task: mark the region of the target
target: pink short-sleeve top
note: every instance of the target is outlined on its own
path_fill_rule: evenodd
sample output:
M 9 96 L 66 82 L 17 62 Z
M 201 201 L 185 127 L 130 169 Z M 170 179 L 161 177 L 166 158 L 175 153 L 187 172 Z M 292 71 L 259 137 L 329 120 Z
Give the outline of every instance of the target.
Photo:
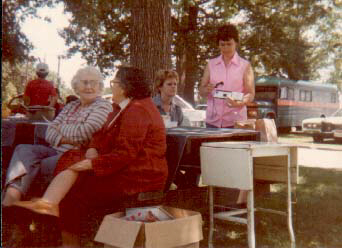
M 246 69 L 249 63 L 248 61 L 242 58 L 236 53 L 235 53 L 232 59 L 227 66 L 225 64 L 222 55 L 213 59 L 209 60 L 208 66 L 209 64 L 210 79 L 209 83 L 216 85 L 218 86 L 208 95 L 207 100 L 208 98 L 207 105 L 208 104 L 206 116 L 206 122 L 217 127 L 229 127 L 234 126 L 234 121 L 247 120 L 247 110 L 246 106 L 240 107 L 230 107 L 226 104 L 224 99 L 213 98 L 214 93 L 216 90 L 231 91 L 237 92 L 246 93 L 244 88 L 243 77 Z M 217 83 L 223 82 L 223 83 L 219 84 Z

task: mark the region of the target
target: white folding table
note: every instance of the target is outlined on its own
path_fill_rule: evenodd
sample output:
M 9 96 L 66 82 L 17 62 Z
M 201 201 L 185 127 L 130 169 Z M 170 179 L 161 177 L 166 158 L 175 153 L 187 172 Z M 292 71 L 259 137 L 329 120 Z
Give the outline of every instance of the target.
M 210 219 L 209 242 L 209 247 L 214 247 L 212 242 L 214 226 L 214 218 L 236 222 L 247 224 L 248 234 L 248 244 L 250 248 L 255 248 L 254 212 L 257 210 L 279 214 L 287 216 L 288 227 L 291 243 L 291 247 L 295 248 L 295 238 L 292 223 L 292 190 L 291 186 L 297 183 L 298 177 L 297 154 L 297 149 L 295 145 L 287 144 L 259 142 L 252 142 L 214 142 L 202 143 L 200 150 L 202 179 L 203 183 L 209 186 L 209 201 Z M 259 208 L 255 208 L 254 203 L 254 179 L 287 184 L 287 211 L 283 212 L 278 210 Z M 235 188 L 247 191 L 247 209 L 225 211 L 214 214 L 214 210 L 213 187 L 220 187 Z M 247 212 L 247 218 L 235 217 Z

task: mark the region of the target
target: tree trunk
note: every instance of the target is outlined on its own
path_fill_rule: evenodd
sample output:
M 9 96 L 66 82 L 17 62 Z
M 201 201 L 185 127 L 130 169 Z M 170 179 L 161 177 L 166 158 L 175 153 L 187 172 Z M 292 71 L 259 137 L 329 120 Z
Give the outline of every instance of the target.
M 131 43 L 130 52 L 130 59 L 132 65 L 145 71 L 149 80 L 153 81 L 155 72 L 160 69 L 166 69 L 171 67 L 171 17 L 170 0 L 131 0 L 131 26 L 130 39 Z
M 196 39 L 197 23 L 198 11 L 198 7 L 194 5 L 189 6 L 186 0 L 184 6 L 184 10 L 187 14 L 183 17 L 187 19 L 183 23 L 185 24 L 184 31 L 182 35 L 184 40 L 184 53 L 182 57 L 181 64 L 181 71 L 182 73 L 181 78 L 182 82 L 181 82 L 184 87 L 183 95 L 185 99 L 189 102 L 193 104 L 195 103 L 194 98 L 194 87 L 196 79 L 196 66 L 198 63 L 196 46 L 196 42 L 194 42 Z

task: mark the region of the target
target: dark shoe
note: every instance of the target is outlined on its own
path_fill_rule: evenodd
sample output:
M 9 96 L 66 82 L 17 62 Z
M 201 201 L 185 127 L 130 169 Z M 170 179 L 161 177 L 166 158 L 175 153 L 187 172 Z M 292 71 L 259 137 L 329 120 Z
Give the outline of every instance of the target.
M 31 243 L 30 238 L 31 236 L 29 231 L 29 227 L 32 222 L 32 218 L 35 213 L 26 209 L 14 206 L 7 206 L 2 208 L 2 247 L 27 247 Z
M 12 206 L 10 207 L 4 207 L 2 210 L 2 247 L 56 247 L 61 245 L 61 240 L 59 227 L 58 223 L 60 218 L 52 215 L 38 213 L 26 208 L 17 206 Z
M 2 246 L 5 247 L 24 247 L 30 242 L 27 242 L 28 236 L 29 235 L 25 235 L 25 231 L 23 229 L 21 225 L 16 224 L 12 224 L 10 227 L 5 225 L 5 226 L 2 227 L 6 230 L 2 230 Z

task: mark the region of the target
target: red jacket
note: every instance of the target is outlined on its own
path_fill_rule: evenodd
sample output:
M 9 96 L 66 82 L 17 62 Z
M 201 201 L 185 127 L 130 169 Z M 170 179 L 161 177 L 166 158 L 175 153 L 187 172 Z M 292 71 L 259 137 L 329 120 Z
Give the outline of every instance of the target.
M 94 135 L 93 139 L 88 148 L 96 148 L 99 154 L 98 158 L 92 160 L 92 165 L 95 176 L 99 178 L 110 176 L 113 180 L 113 187 L 128 194 L 134 194 L 140 192 L 156 190 L 162 190 L 167 179 L 168 169 L 165 155 L 166 151 L 166 134 L 164 125 L 160 114 L 150 97 L 140 100 L 132 100 L 110 127 L 108 125 L 118 111 L 118 105 L 114 106 L 114 111 L 109 116 L 106 123 L 102 129 Z M 61 171 L 76 162 L 84 158 L 84 151 L 76 150 L 71 150 L 62 155 L 58 163 L 56 171 Z

